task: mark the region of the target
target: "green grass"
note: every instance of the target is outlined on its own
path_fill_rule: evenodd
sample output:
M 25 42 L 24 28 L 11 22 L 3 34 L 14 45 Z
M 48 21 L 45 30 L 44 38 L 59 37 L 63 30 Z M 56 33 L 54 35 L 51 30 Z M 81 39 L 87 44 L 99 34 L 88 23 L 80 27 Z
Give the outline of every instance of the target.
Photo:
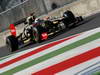
M 100 75 L 100 71 L 98 72 L 96 72 L 91 75 Z

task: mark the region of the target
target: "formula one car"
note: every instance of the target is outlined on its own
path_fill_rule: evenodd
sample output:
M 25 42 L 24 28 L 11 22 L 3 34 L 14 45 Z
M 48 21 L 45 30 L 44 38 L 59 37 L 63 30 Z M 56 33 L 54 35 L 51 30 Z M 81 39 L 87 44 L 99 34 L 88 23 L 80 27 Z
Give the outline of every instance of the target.
M 62 17 L 53 19 L 41 20 L 39 19 L 31 25 L 29 25 L 25 26 L 23 32 L 18 36 L 16 36 L 16 30 L 14 25 L 12 23 L 10 26 L 11 34 L 13 35 L 8 36 L 6 39 L 6 43 L 8 47 L 11 52 L 17 50 L 19 49 L 17 48 L 21 48 L 19 47 L 27 43 L 34 42 L 34 43 L 41 42 L 48 39 L 49 37 L 50 36 L 56 34 L 56 33 L 61 31 L 69 27 L 74 26 L 78 23 L 83 20 L 82 16 L 76 17 L 74 15 L 71 11 L 67 11 L 65 12 L 64 12 Z

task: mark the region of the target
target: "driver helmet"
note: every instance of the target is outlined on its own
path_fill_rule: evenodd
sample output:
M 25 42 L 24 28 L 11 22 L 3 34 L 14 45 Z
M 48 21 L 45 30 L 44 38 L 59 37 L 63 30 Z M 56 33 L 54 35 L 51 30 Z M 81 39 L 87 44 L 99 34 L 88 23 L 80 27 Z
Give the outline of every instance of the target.
M 41 19 L 37 18 L 35 19 L 35 23 L 39 22 L 40 20 Z

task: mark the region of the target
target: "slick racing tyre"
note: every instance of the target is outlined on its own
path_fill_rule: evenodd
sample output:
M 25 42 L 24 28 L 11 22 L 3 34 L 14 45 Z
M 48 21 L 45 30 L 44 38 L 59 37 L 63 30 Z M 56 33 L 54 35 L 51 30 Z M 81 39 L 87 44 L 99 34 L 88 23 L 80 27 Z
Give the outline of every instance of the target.
M 75 21 L 75 16 L 74 15 L 71 11 L 67 10 L 69 11 L 65 11 L 63 14 L 63 17 L 68 18 L 73 21 L 74 19 Z
M 10 37 L 9 35 L 6 39 L 6 43 L 7 47 L 10 51 L 11 52 L 16 51 L 18 48 L 18 41 L 16 37 L 12 35 Z
M 39 43 L 42 42 L 41 38 L 41 34 L 46 31 L 45 30 L 42 26 L 38 25 L 40 26 L 33 27 L 33 34 L 35 42 Z
M 67 10 L 69 11 L 65 11 L 63 14 L 63 18 L 64 17 L 63 21 L 67 28 L 68 26 L 69 28 L 69 24 L 73 23 L 77 20 L 76 19 L 74 15 L 71 11 Z

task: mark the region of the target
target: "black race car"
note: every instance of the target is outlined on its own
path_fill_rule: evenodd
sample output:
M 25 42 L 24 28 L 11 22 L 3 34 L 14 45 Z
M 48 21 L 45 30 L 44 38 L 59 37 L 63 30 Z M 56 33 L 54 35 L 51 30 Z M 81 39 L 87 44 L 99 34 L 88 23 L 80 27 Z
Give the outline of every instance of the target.
M 10 25 L 10 28 L 12 35 L 8 36 L 6 39 L 6 43 L 8 47 L 11 52 L 17 50 L 19 50 L 17 49 L 21 47 L 19 46 L 22 46 L 28 43 L 32 42 L 37 43 L 37 42 L 41 42 L 48 39 L 49 37 L 50 36 L 56 34 L 56 33 L 61 31 L 72 26 L 74 26 L 81 21 L 83 21 L 83 20 L 82 16 L 76 17 L 74 15 L 71 11 L 67 10 L 69 11 L 64 12 L 62 17 L 58 18 L 43 20 L 38 19 L 38 20 L 31 25 L 29 25 L 25 26 L 23 32 L 18 36 L 16 36 L 16 32 L 15 28 L 13 24 Z

